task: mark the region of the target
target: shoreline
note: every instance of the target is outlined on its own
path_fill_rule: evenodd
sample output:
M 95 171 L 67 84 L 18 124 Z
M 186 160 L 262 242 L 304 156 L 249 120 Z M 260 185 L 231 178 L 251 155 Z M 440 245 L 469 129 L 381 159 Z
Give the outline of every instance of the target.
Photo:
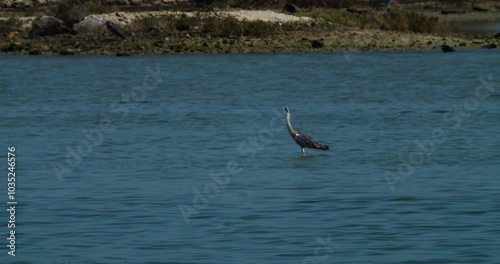
M 500 38 L 454 32 L 428 33 L 419 33 L 363 28 L 332 23 L 322 19 L 266 10 L 224 10 L 226 11 L 208 12 L 152 11 L 146 12 L 118 12 L 88 15 L 85 19 L 102 22 L 109 20 L 116 21 L 127 33 L 127 39 L 121 39 L 114 36 L 101 25 L 90 33 L 78 34 L 65 33 L 48 36 L 26 37 L 26 32 L 15 31 L 2 34 L 6 37 L 0 39 L 0 54 L 61 55 L 116 55 L 120 56 L 135 55 L 235 53 L 268 53 L 323 52 L 410 50 L 418 51 L 440 49 L 443 43 L 458 48 L 477 48 L 491 44 L 500 45 Z M 223 21 L 221 27 L 208 32 L 199 22 L 204 21 L 213 23 L 214 17 Z M 227 31 L 228 22 L 237 33 L 220 34 L 217 30 Z M 475 22 L 480 15 L 471 13 L 468 21 Z M 494 11 L 482 17 L 493 17 L 500 12 Z M 31 18 L 18 19 L 28 24 Z M 346 11 L 337 11 L 344 17 Z

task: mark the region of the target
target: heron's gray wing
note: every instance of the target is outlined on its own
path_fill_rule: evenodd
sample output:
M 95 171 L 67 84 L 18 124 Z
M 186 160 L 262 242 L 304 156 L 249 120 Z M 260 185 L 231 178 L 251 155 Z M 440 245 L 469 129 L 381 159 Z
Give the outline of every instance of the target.
M 310 136 L 306 134 L 299 131 L 297 131 L 298 135 L 295 136 L 294 139 L 298 145 L 299 144 L 302 147 L 308 148 L 312 148 L 319 149 L 327 150 L 330 148 L 329 147 L 317 141 Z
M 125 39 L 126 37 L 122 29 L 116 24 L 110 21 L 107 23 L 107 27 L 113 34 L 122 38 Z

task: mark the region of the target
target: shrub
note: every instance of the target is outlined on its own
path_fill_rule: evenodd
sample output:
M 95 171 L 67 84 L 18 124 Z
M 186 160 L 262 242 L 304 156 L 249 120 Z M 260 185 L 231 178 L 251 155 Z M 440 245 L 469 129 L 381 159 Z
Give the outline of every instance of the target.
M 177 20 L 175 24 L 176 25 L 176 29 L 180 31 L 186 31 L 192 29 L 190 28 L 196 24 L 196 20 L 194 18 L 190 17 L 183 16 L 178 19 Z
M 276 32 L 276 25 L 268 22 L 260 21 L 240 21 L 234 17 L 218 18 L 210 17 L 203 19 L 203 25 L 202 32 L 206 34 L 210 34 L 216 37 L 236 37 L 247 36 L 260 37 L 267 36 Z
M 5 20 L 0 20 L 0 34 L 5 33 L 6 33 L 18 30 L 19 27 L 21 23 L 18 19 L 14 17 L 10 17 L 9 19 Z
M 404 31 L 409 31 L 417 33 L 431 33 L 436 31 L 440 28 L 440 24 L 437 17 L 429 17 L 425 15 L 413 12 L 403 12 L 401 13 L 391 12 L 383 15 L 382 20 L 384 21 L 380 28 L 385 30 Z
M 454 28 L 454 25 L 449 22 L 440 22 L 437 17 L 427 16 L 423 14 L 414 12 L 401 12 L 393 11 L 381 13 L 373 12 L 362 14 L 354 14 L 328 9 L 315 9 L 309 12 L 305 12 L 300 14 L 317 18 L 321 18 L 327 22 L 353 27 L 385 30 L 392 31 L 396 31 L 422 33 L 433 33 L 441 31 L 448 31 Z

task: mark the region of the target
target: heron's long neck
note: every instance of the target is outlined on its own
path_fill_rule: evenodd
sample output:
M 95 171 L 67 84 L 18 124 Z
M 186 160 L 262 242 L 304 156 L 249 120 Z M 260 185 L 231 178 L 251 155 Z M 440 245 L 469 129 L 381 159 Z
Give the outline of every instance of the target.
M 290 114 L 291 113 L 287 112 L 287 118 L 286 116 L 287 122 L 287 127 L 289 132 L 292 137 L 293 137 L 297 134 L 296 130 L 294 130 L 291 124 L 290 119 Z

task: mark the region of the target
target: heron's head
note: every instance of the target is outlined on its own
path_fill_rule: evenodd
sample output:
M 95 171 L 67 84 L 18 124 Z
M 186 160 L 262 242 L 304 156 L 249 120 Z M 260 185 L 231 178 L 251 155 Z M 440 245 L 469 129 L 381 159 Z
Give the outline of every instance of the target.
M 287 106 L 285 106 L 284 109 L 288 114 L 289 112 L 289 110 Z

